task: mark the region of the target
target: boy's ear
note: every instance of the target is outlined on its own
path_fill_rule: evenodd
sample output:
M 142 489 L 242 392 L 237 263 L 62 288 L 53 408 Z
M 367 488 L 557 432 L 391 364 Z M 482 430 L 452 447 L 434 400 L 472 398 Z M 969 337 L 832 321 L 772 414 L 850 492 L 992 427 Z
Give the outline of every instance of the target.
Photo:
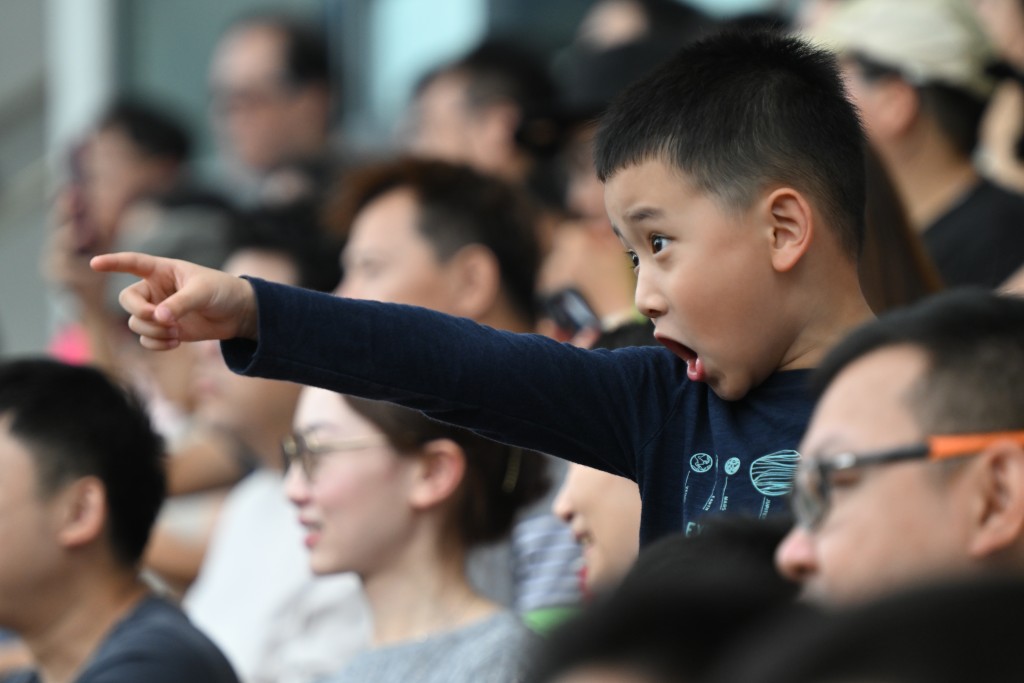
M 453 305 L 450 312 L 456 315 L 472 319 L 479 319 L 493 308 L 501 290 L 501 275 L 497 259 L 491 250 L 481 245 L 474 244 L 465 246 L 452 256 L 447 265 L 452 278 L 450 283 Z
M 1024 545 L 1024 447 L 1009 441 L 1003 441 L 994 444 L 978 455 L 972 473 L 976 478 L 976 488 L 973 498 L 969 552 L 972 557 L 982 559 L 996 555 L 1014 547 Z
M 410 503 L 414 509 L 425 510 L 439 506 L 452 497 L 464 478 L 466 465 L 464 451 L 459 445 L 450 439 L 436 439 L 424 445 L 419 460 L 419 465 L 416 469 L 409 496 Z
M 772 191 L 765 200 L 765 204 L 771 231 L 770 237 L 773 268 L 778 272 L 788 272 L 797 265 L 808 249 L 814 237 L 815 226 L 813 213 L 809 204 L 801 192 L 791 188 L 783 187 Z
M 108 514 L 104 486 L 98 478 L 89 476 L 78 480 L 71 484 L 63 491 L 58 494 L 60 497 L 57 523 L 58 527 L 57 537 L 60 544 L 67 549 L 81 547 L 91 543 L 102 534 Z

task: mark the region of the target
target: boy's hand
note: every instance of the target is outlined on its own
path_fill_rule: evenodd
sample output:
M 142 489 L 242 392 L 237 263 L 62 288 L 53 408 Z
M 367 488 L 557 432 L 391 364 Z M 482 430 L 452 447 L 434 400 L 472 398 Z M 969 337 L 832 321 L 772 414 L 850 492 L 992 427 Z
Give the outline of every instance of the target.
M 180 343 L 210 339 L 221 340 L 239 337 L 255 339 L 257 335 L 255 295 L 251 286 L 246 280 L 184 261 L 126 252 L 96 256 L 90 262 L 92 269 L 102 272 L 123 272 L 141 277 L 141 281 L 122 290 L 119 299 L 121 305 L 130 314 L 129 327 L 139 335 L 142 345 L 153 350 L 175 349 Z

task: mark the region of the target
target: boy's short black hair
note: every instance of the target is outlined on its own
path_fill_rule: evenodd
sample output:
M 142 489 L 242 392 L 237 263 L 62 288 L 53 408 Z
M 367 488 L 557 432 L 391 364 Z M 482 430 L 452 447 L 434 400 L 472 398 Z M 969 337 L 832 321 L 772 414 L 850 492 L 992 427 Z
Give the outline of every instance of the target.
M 162 439 L 153 431 L 144 408 L 133 395 L 118 386 L 96 369 L 66 365 L 52 360 L 25 359 L 0 363 L 0 418 L 5 421 L 8 432 L 28 450 L 35 462 L 39 497 L 45 499 L 76 479 L 89 476 L 98 478 L 105 488 L 107 509 L 107 532 L 113 556 L 127 567 L 137 566 L 149 538 L 150 531 L 165 496 L 165 477 Z
M 330 227 L 338 233 L 346 235 L 357 214 L 374 200 L 392 190 L 407 188 L 415 194 L 419 211 L 418 226 L 420 234 L 433 246 L 439 260 L 445 261 L 465 246 L 477 243 L 493 252 L 498 264 L 503 291 L 520 314 L 532 321 L 536 315 L 535 284 L 540 265 L 540 249 L 537 233 L 538 211 L 525 193 L 504 181 L 485 175 L 466 166 L 441 161 L 406 158 L 360 169 L 343 178 L 329 214 Z
M 192 149 L 192 142 L 186 127 L 171 114 L 157 106 L 138 99 L 122 98 L 111 103 L 102 113 L 96 127 L 98 131 L 116 130 L 122 132 L 142 155 L 155 159 L 181 163 L 187 161 Z
M 930 433 L 982 432 L 1024 429 L 1024 340 L 1024 299 L 998 295 L 985 290 L 966 288 L 940 293 L 913 306 L 891 312 L 857 329 L 827 354 L 813 376 L 815 393 L 821 395 L 842 370 L 858 359 L 878 350 L 898 346 L 909 346 L 920 349 L 928 358 L 928 367 L 906 398 L 907 405 L 923 430 Z
M 745 209 L 763 189 L 782 182 L 808 195 L 851 257 L 859 255 L 863 232 L 864 192 L 863 132 L 856 111 L 847 98 L 834 55 L 791 37 L 768 32 L 725 32 L 683 48 L 670 60 L 618 96 L 602 119 L 596 142 L 595 160 L 599 177 L 605 182 L 623 168 L 657 158 L 684 173 L 699 190 L 719 198 L 728 208 Z

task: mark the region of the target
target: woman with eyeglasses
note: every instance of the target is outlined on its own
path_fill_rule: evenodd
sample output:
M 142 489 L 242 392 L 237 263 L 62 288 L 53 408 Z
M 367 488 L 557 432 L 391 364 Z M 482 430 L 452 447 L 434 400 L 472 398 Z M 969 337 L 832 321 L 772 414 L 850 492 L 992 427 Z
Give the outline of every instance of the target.
M 390 404 L 342 396 L 322 389 L 304 389 L 296 416 L 297 431 L 283 445 L 287 461 L 286 490 L 305 529 L 311 569 L 317 575 L 354 571 L 361 579 L 373 618 L 373 645 L 330 679 L 330 683 L 373 681 L 382 682 L 494 683 L 519 680 L 531 635 L 513 613 L 479 595 L 465 575 L 465 553 L 474 546 L 499 539 L 509 532 L 517 509 L 541 496 L 548 484 L 540 455 L 503 445 L 428 419 L 415 411 Z

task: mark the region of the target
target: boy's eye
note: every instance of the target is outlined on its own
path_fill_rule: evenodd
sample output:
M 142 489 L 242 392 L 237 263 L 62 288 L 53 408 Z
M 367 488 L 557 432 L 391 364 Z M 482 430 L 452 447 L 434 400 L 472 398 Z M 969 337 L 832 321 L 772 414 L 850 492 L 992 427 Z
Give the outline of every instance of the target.
M 659 235 L 653 235 L 650 239 L 652 253 L 658 253 L 667 246 L 668 240 L 666 237 Z
M 639 266 L 639 259 L 636 253 L 630 250 L 625 252 L 631 263 L 634 269 Z

